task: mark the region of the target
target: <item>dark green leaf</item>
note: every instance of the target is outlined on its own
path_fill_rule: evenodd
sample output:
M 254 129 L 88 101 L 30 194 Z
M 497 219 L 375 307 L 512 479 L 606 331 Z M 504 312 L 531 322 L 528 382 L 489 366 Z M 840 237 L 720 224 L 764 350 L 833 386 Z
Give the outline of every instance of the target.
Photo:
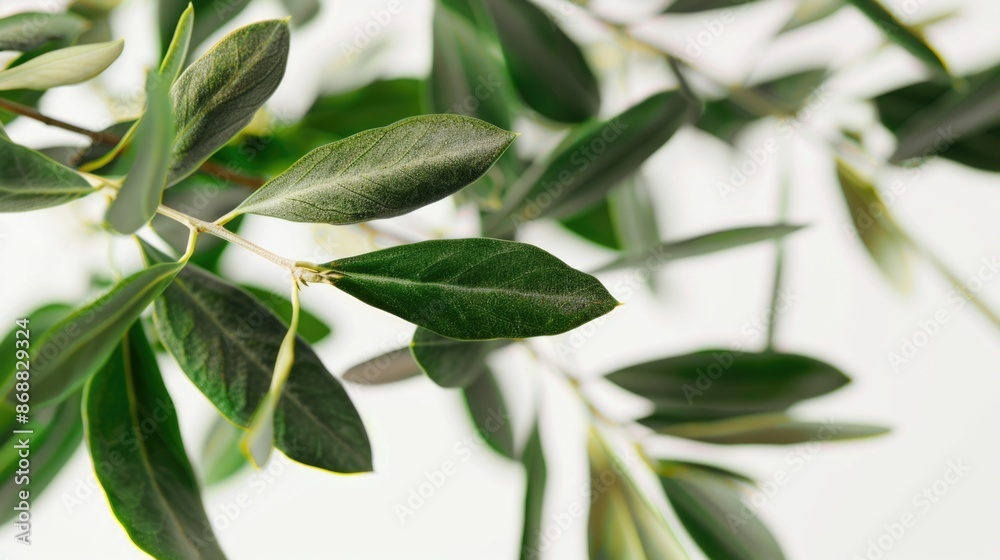
M 595 278 L 570 267 L 552 255 L 534 246 L 495 239 L 436 240 L 395 247 L 336 261 L 325 265 L 338 277 L 331 281 L 336 287 L 369 304 L 447 337 L 462 340 L 480 340 L 498 338 L 521 338 L 558 334 L 577 327 L 611 311 L 618 303 Z
M 225 558 L 204 508 L 198 483 L 184 448 L 175 408 L 160 376 L 155 355 L 146 338 L 140 323 L 136 323 L 128 332 L 105 366 L 87 383 L 84 402 L 86 434 L 96 473 L 115 515 L 138 547 L 156 558 L 185 560 Z
M 71 13 L 23 12 L 0 19 L 0 50 L 31 51 L 50 41 L 73 41 L 90 25 L 86 19 Z
M 868 252 L 884 275 L 902 292 L 908 292 L 913 282 L 905 245 L 898 235 L 898 229 L 891 217 L 883 199 L 875 186 L 863 178 L 845 162 L 838 159 L 836 164 L 838 180 L 849 213 L 855 227 L 854 233 L 859 236 Z
M 526 473 L 525 505 L 520 560 L 537 560 L 540 556 L 540 547 L 542 538 L 545 489 L 547 485 L 547 467 L 540 432 L 540 426 L 536 420 L 526 445 L 522 458 Z
M 155 320 L 161 340 L 191 380 L 232 423 L 246 428 L 269 388 L 280 344 L 288 329 L 282 320 L 247 292 L 190 264 L 155 303 Z M 371 470 L 371 449 L 363 424 L 348 395 L 304 339 L 298 336 L 295 349 L 295 362 L 275 412 L 274 437 L 276 446 L 291 458 L 299 462 L 336 472 L 363 472 Z M 153 263 L 167 258 L 148 245 L 143 246 L 144 253 Z
M 32 406 L 41 406 L 61 400 L 85 383 L 107 360 L 127 330 L 149 304 L 174 280 L 185 263 L 165 263 L 144 269 L 120 281 L 97 299 L 75 311 L 56 325 L 32 348 Z M 8 394 L 8 403 L 12 397 Z
M 71 306 L 59 303 L 42 306 L 23 316 L 29 320 L 29 332 L 32 340 L 41 340 L 44 334 L 73 311 Z M 7 394 L 15 380 L 15 362 L 10 362 L 8 358 L 0 369 L 0 392 Z M 18 348 L 16 329 L 10 331 L 0 343 L 0 356 L 14 357 Z M 0 402 L 0 426 L 8 426 L 8 413 L 12 422 L 14 411 L 9 409 L 7 402 Z M 0 439 L 10 435 L 0 432 Z
M 404 347 L 375 357 L 352 367 L 342 376 L 345 381 L 361 385 L 380 385 L 393 383 L 420 375 L 422 371 L 413 358 L 410 348 Z
M 641 266 L 652 260 L 659 264 L 668 261 L 700 256 L 760 242 L 778 240 L 805 227 L 779 224 L 770 226 L 752 226 L 714 232 L 679 241 L 665 242 L 656 247 L 649 248 L 644 251 L 621 257 L 610 263 L 599 268 L 597 272 L 622 268 Z
M 654 247 L 660 242 L 660 236 L 655 213 L 655 207 L 650 196 L 648 185 L 637 178 L 633 178 L 612 192 L 608 199 L 610 213 L 614 228 L 626 254 L 632 254 L 645 253 L 649 247 Z
M 513 432 L 509 412 L 503 395 L 493 372 L 488 370 L 471 384 L 463 389 L 463 395 L 472 419 L 480 435 L 489 446 L 502 455 L 513 459 L 516 455 Z
M 180 19 L 188 6 L 192 4 L 197 16 L 197 20 L 191 31 L 191 46 L 194 47 L 200 44 L 238 14 L 249 4 L 251 0 L 226 0 L 222 4 L 216 0 L 158 0 L 158 24 L 161 48 L 162 53 L 168 52 L 171 38 Z
M 856 7 L 867 17 L 885 34 L 887 38 L 904 48 L 933 70 L 947 76 L 949 72 L 947 66 L 937 53 L 927 42 L 920 32 L 907 26 L 901 22 L 877 0 L 846 0 Z
M 422 82 L 411 78 L 396 79 L 376 81 L 361 88 L 347 92 L 324 96 L 317 99 L 304 116 L 300 126 L 307 129 L 323 132 L 342 138 L 374 128 L 386 126 L 406 118 L 422 114 L 421 100 Z
M 610 190 L 622 180 L 633 173 L 685 123 L 693 119 L 701 108 L 701 103 L 678 92 L 664 92 L 652 96 L 607 121 L 583 125 L 572 134 L 548 157 L 537 162 L 522 175 L 521 179 L 510 188 L 503 209 L 491 217 L 486 229 L 493 235 L 507 235 L 523 222 L 545 216 L 557 218 L 570 216 L 605 198 Z
M 700 12 L 725 8 L 730 8 L 755 2 L 758 0 L 674 0 L 664 11 L 664 13 L 683 14 Z
M 622 247 L 618 237 L 608 200 L 602 200 L 596 204 L 574 215 L 559 221 L 563 226 L 579 236 L 594 243 L 613 250 L 620 250 Z
M 270 20 L 245 26 L 226 36 L 210 50 L 185 70 L 174 84 L 170 92 L 177 128 L 177 136 L 173 145 L 168 184 L 174 184 L 193 172 L 217 150 L 246 126 L 275 90 L 283 77 L 289 48 L 289 33 L 287 20 Z
M 252 213 L 300 222 L 347 224 L 402 215 L 452 194 L 481 177 L 508 147 L 516 136 L 484 122 L 458 115 L 433 115 L 409 118 L 387 127 L 364 132 L 314 150 L 252 194 L 238 209 L 243 213 Z
M 0 159 L 3 163 L 0 167 L 0 212 L 21 212 L 47 208 L 63 204 L 92 193 L 96 192 L 82 176 L 36 151 L 14 143 L 5 135 L 0 140 Z
M 526 104 L 544 116 L 557 121 L 574 123 L 586 120 L 598 113 L 600 106 L 600 91 L 598 83 L 581 50 L 546 13 L 527 0 L 487 0 L 511 76 Z
M 705 422 L 678 424 L 669 420 L 661 422 L 655 415 L 641 422 L 663 434 L 716 444 L 761 444 L 776 445 L 802 443 L 813 440 L 841 440 L 871 437 L 888 433 L 888 429 L 875 426 L 844 424 L 836 422 L 803 422 L 792 419 L 783 414 L 762 414 Z
M 171 148 L 170 139 L 174 137 L 174 123 L 168 93 L 169 83 L 166 76 L 150 73 L 147 78 L 147 103 L 145 111 L 137 125 L 134 144 L 135 160 L 116 197 L 108 209 L 106 218 L 110 226 L 119 233 L 130 234 L 141 228 L 156 215 L 166 183 Z
M 756 515 L 745 515 L 744 492 L 747 484 L 745 479 L 735 477 L 719 469 L 696 464 L 680 462 L 665 462 L 660 464 L 658 471 L 665 493 L 683 525 L 708 558 L 715 560 L 781 560 L 785 558 L 778 543 Z
M 451 388 L 468 386 L 490 370 L 486 361 L 490 353 L 509 344 L 508 340 L 464 341 L 447 338 L 425 328 L 417 327 L 411 345 L 411 351 L 415 360 L 428 377 L 441 387 Z
M 189 4 L 180 16 L 172 38 L 165 53 L 158 72 L 166 82 L 168 88 L 176 80 L 185 66 L 188 57 L 194 24 L 194 12 L 193 5 Z
M 286 324 L 290 324 L 292 313 L 292 303 L 287 297 L 277 294 L 270 290 L 245 285 L 240 286 L 257 298 L 259 302 L 266 306 Z M 297 333 L 310 343 L 314 344 L 330 335 L 332 330 L 323 320 L 304 309 L 300 309 L 300 314 Z
M 843 373 L 829 364 L 805 356 L 773 352 L 753 353 L 737 353 L 727 350 L 706 350 L 631 366 L 608 375 L 609 380 L 630 391 L 654 401 L 660 421 L 692 421 L 732 417 L 750 413 L 781 411 L 802 400 L 820 396 L 843 386 L 850 381 Z
M 201 469 L 205 485 L 210 486 L 221 483 L 236 474 L 250 463 L 239 447 L 245 431 L 235 426 L 223 417 L 219 416 L 214 421 L 204 443 L 201 456 Z

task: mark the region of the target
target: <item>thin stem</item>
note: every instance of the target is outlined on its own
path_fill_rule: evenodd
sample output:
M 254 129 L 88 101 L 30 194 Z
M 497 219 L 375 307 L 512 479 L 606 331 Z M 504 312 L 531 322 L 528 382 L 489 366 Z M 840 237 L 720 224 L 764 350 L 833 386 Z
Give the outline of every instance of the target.
M 778 306 L 783 279 L 785 246 L 783 238 L 776 241 L 776 251 L 773 284 L 771 296 L 770 313 L 767 329 L 766 348 L 773 351 L 779 313 Z M 784 223 L 787 217 L 791 188 L 791 177 L 790 160 L 786 159 L 783 169 L 778 205 L 778 223 Z
M 87 129 L 44 115 L 32 107 L 8 100 L 0 98 L 0 109 L 36 120 L 45 124 L 86 136 L 95 142 L 115 146 L 123 139 L 115 134 L 107 132 L 98 132 Z M 265 180 L 232 172 L 216 162 L 207 161 L 198 168 L 202 171 L 221 179 L 234 182 L 255 189 L 259 188 L 264 184 Z

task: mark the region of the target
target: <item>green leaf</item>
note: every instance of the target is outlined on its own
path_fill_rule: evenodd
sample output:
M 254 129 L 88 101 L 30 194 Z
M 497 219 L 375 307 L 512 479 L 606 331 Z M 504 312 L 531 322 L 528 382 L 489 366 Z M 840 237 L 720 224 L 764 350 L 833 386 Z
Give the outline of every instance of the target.
M 141 324 L 136 323 L 128 332 L 106 365 L 87 384 L 84 402 L 86 435 L 96 473 L 115 515 L 138 547 L 156 558 L 171 559 L 225 559 L 204 508 L 198 483 L 186 454 L 178 425 L 176 410 L 162 381 L 154 353 L 145 337 Z
M 296 26 L 301 26 L 313 19 L 319 12 L 321 8 L 319 0 L 282 0 L 282 3 L 290 15 L 292 24 Z
M 498 338 L 523 338 L 558 334 L 575 328 L 611 311 L 618 303 L 595 278 L 570 267 L 552 255 L 531 245 L 493 239 L 435 240 L 400 246 L 339 260 L 326 265 L 336 287 L 364 302 L 447 337 L 462 340 L 480 340 Z
M 590 466 L 590 508 L 587 533 L 590 560 L 653 559 L 676 560 L 688 560 L 687 555 L 661 513 L 649 501 L 643 490 L 636 485 L 626 465 L 608 449 L 601 436 L 592 427 L 588 445 L 588 454 Z
M 226 0 L 224 4 L 220 4 L 215 0 L 158 0 L 158 24 L 161 47 L 161 52 L 165 53 L 169 51 L 171 37 L 179 20 L 188 7 L 192 5 L 198 16 L 197 21 L 192 27 L 190 44 L 194 47 L 199 45 L 229 21 L 239 14 L 249 4 L 251 0 Z
M 674 0 L 662 13 L 684 14 L 700 12 L 725 8 L 730 8 L 755 2 L 758 0 Z
M 488 372 L 489 368 L 486 361 L 490 353 L 509 344 L 508 340 L 462 341 L 441 336 L 430 330 L 418 327 L 415 332 L 411 345 L 411 351 L 416 362 L 429 378 L 442 387 L 449 388 L 466 387 L 473 383 L 482 375 Z
M 214 420 L 204 443 L 201 455 L 201 469 L 204 482 L 206 486 L 213 486 L 231 478 L 250 463 L 240 449 L 240 443 L 245 431 L 235 426 L 223 417 L 219 416 Z
M 937 53 L 927 42 L 920 32 L 907 26 L 901 22 L 877 0 L 846 0 L 857 8 L 867 17 L 885 34 L 887 38 L 904 48 L 933 70 L 948 77 L 949 71 L 946 64 Z
M 86 19 L 75 14 L 69 13 L 23 12 L 0 19 L 0 51 L 9 50 L 27 52 L 35 49 L 51 41 L 73 41 L 90 26 Z
M 166 82 L 168 87 L 175 82 L 183 69 L 188 57 L 194 24 L 194 9 L 191 3 L 187 7 L 179 17 L 175 31 L 160 65 L 159 73 Z
M 610 190 L 641 167 L 646 160 L 669 140 L 682 125 L 691 120 L 701 110 L 701 103 L 678 92 L 663 92 L 652 96 L 607 121 L 580 125 L 551 155 L 535 162 L 509 190 L 502 210 L 490 217 L 485 230 L 492 235 L 507 235 L 523 222 L 546 216 L 557 218 L 570 216 L 605 198 Z
M 600 87 L 581 50 L 547 14 L 527 0 L 486 0 L 488 4 L 511 76 L 524 102 L 539 113 L 553 120 L 572 123 L 584 121 L 596 115 L 600 108 Z
M 0 212 L 21 212 L 42 209 L 57 206 L 96 192 L 81 175 L 34 150 L 14 143 L 4 134 L 0 139 L 0 160 L 3 164 L 0 168 Z
M 520 556 L 521 560 L 530 560 L 539 558 L 542 538 L 545 490 L 547 485 L 547 468 L 538 419 L 535 423 L 530 434 L 521 460 L 526 472 L 526 479 L 524 515 Z
M 43 90 L 60 86 L 79 83 L 90 79 L 100 74 L 118 58 L 124 48 L 124 39 L 111 42 L 76 46 L 60 49 L 46 53 L 18 66 L 0 72 L 0 90 L 28 89 Z
M 250 122 L 257 111 L 276 89 L 284 74 L 289 47 L 289 33 L 287 20 L 270 20 L 249 25 L 236 30 L 222 39 L 210 50 L 185 70 L 173 85 L 170 93 L 177 125 L 177 135 L 173 146 L 168 184 L 172 185 L 189 175 Z
M 387 80 L 379 80 L 352 91 L 324 96 L 317 99 L 303 117 L 300 126 L 311 131 L 317 131 L 344 138 L 369 129 L 386 126 L 406 118 L 422 114 L 421 99 L 422 81 L 410 78 L 399 78 Z
M 657 469 L 664 490 L 678 517 L 694 540 L 710 559 L 717 560 L 781 560 L 785 557 L 778 543 L 756 515 L 743 516 L 747 479 L 716 468 L 692 463 L 671 461 L 661 463 Z
M 678 424 L 670 420 L 660 421 L 655 415 L 640 421 L 662 434 L 716 444 L 754 444 L 777 445 L 802 443 L 814 440 L 830 441 L 872 437 L 888 433 L 888 429 L 882 427 L 831 422 L 805 422 L 794 420 L 783 414 L 764 414 L 760 415 L 739 416 L 734 418 L 704 422 Z
M 910 290 L 912 283 L 912 276 L 904 242 L 899 237 L 898 228 L 892 219 L 883 199 L 875 186 L 863 178 L 843 160 L 838 159 L 836 163 L 838 180 L 849 213 L 854 225 L 854 233 L 859 236 L 868 252 L 887 279 L 899 290 L 905 293 Z
M 659 244 L 660 236 L 655 213 L 655 207 L 649 191 L 649 184 L 637 178 L 633 178 L 612 192 L 608 199 L 609 209 L 613 225 L 625 253 L 629 255 L 644 253 L 650 248 Z
M 516 457 L 513 432 L 509 412 L 500 388 L 493 372 L 488 370 L 463 389 L 463 396 L 474 424 L 479 434 L 489 446 L 502 455 L 512 459 Z
M 32 408 L 29 413 L 30 421 L 27 425 L 13 423 L 13 411 L 11 411 L 10 423 L 0 423 L 4 429 L 3 446 L 0 450 L 0 521 L 6 525 L 19 512 L 14 509 L 20 502 L 20 492 L 28 490 L 33 501 L 38 499 L 73 456 L 83 438 L 83 427 L 80 421 L 81 413 L 81 392 L 77 391 L 68 398 L 56 406 L 43 409 Z M 15 429 L 29 429 L 33 432 L 30 436 L 30 469 L 28 485 L 16 484 L 20 478 L 16 474 L 19 469 L 20 450 L 16 447 L 23 436 L 11 432 Z M 8 413 L 5 406 L 2 414 Z
M 427 88 L 430 109 L 434 112 L 464 115 L 477 118 L 504 129 L 510 129 L 511 119 L 506 98 L 505 71 L 501 61 L 487 48 L 494 38 L 481 35 L 469 20 L 455 13 L 443 5 L 436 5 L 433 17 L 433 43 L 432 66 Z
M 346 381 L 361 385 L 380 385 L 393 383 L 418 376 L 423 372 L 413 358 L 410 347 L 406 347 L 390 351 L 360 363 L 349 369 L 342 377 Z
M 246 428 L 269 388 L 280 345 L 288 329 L 282 320 L 247 292 L 193 265 L 188 265 L 156 302 L 154 318 L 161 340 L 185 373 L 230 422 Z M 366 472 L 371 470 L 371 449 L 363 424 L 348 395 L 304 339 L 297 337 L 294 364 L 275 412 L 274 427 L 275 445 L 289 457 L 299 462 L 335 472 Z M 167 258 L 145 244 L 142 251 L 154 263 Z
M 821 20 L 839 11 L 844 5 L 844 0 L 801 0 L 792 15 L 779 32 L 780 33 L 786 33 L 804 26 Z
M 825 394 L 848 384 L 849 378 L 833 366 L 806 356 L 773 352 L 739 353 L 721 349 L 701 351 L 631 366 L 607 375 L 609 380 L 627 390 L 652 400 L 656 406 L 656 418 L 664 423 L 725 418 L 752 413 L 781 411 L 800 401 Z
M 166 183 L 171 146 L 169 141 L 174 135 L 174 123 L 168 93 L 169 84 L 167 77 L 150 72 L 147 78 L 147 103 L 145 111 L 137 124 L 133 149 L 136 153 L 135 160 L 118 193 L 107 211 L 106 220 L 117 233 L 130 234 L 141 228 L 156 215 Z
M 144 269 L 125 278 L 95 300 L 75 311 L 56 325 L 32 348 L 32 406 L 39 407 L 61 400 L 85 383 L 107 360 L 127 330 L 149 304 L 169 285 L 184 266 L 184 262 L 161 264 Z M 6 401 L 12 402 L 9 393 Z
M 237 211 L 301 222 L 327 223 L 339 225 L 400 216 L 452 194 L 483 176 L 517 136 L 484 122 L 458 115 L 433 115 L 409 118 L 384 128 L 367 131 L 313 150 L 288 169 L 257 190 L 239 207 Z
M 761 242 L 778 240 L 805 227 L 802 226 L 778 224 L 769 226 L 751 226 L 714 232 L 682 240 L 662 243 L 658 246 L 648 248 L 643 251 L 623 256 L 599 268 L 597 272 L 623 268 L 643 266 L 653 259 L 659 264 L 667 261 L 695 257 Z
M 270 290 L 246 285 L 240 285 L 243 289 L 250 293 L 282 320 L 285 325 L 290 324 L 292 316 L 292 302 L 286 297 Z M 330 335 L 332 330 L 322 319 L 304 309 L 301 309 L 297 330 L 298 334 L 311 344 L 315 344 Z
M 622 248 L 611 212 L 609 200 L 602 200 L 596 204 L 574 215 L 559 221 L 562 225 L 577 235 L 591 242 L 612 250 L 621 250 Z
M 29 319 L 29 332 L 32 339 L 41 340 L 44 334 L 73 311 L 71 306 L 60 303 L 54 303 L 37 308 L 22 317 Z M 9 391 L 15 380 L 15 362 L 5 361 L 0 369 L 0 390 L 5 394 Z M 0 356 L 14 357 L 18 349 L 17 329 L 12 329 L 0 343 Z M 13 422 L 13 410 L 9 408 L 10 403 L 0 401 L 0 426 L 5 426 L 9 424 L 8 419 Z M 0 432 L 0 439 L 10 435 Z

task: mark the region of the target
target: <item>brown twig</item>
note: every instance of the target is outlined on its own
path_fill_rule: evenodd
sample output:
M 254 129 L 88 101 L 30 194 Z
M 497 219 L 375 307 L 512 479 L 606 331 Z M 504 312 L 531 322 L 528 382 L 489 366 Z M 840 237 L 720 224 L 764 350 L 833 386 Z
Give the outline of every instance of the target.
M 45 115 L 29 106 L 5 99 L 0 98 L 0 109 L 36 120 L 45 124 L 83 135 L 98 143 L 114 146 L 121 140 L 120 136 L 107 132 L 98 132 L 86 129 Z M 256 190 L 266 182 L 262 179 L 232 172 L 216 162 L 206 161 L 200 166 L 199 170 L 215 177 L 243 185 Z

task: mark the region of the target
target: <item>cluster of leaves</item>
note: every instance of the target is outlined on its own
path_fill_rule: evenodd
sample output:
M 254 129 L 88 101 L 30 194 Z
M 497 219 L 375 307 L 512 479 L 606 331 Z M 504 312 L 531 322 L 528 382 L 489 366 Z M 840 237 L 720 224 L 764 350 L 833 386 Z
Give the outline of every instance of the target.
M 478 430 L 496 452 L 523 464 L 527 475 L 522 558 L 539 558 L 547 467 L 539 410 L 526 441 L 518 443 L 509 423 L 488 430 L 491 414 L 507 408 L 490 356 L 527 338 L 564 333 L 609 312 L 619 304 L 598 280 L 536 247 L 514 241 L 519 225 L 542 218 L 556 219 L 568 230 L 615 253 L 603 271 L 642 267 L 651 252 L 673 261 L 759 242 L 779 242 L 800 227 L 786 224 L 758 225 L 663 242 L 650 205 L 650 186 L 637 172 L 683 126 L 692 125 L 730 142 L 755 119 L 795 116 L 830 73 L 825 67 L 728 90 L 722 98 L 692 90 L 677 59 L 663 52 L 662 63 L 674 71 L 681 87 L 651 95 L 604 119 L 600 84 L 583 50 L 548 13 L 527 0 L 439 0 L 433 12 L 433 67 L 428 79 L 382 79 L 350 92 L 319 97 L 300 121 L 262 132 L 251 124 L 284 76 L 290 33 L 288 20 L 261 21 L 233 31 L 195 61 L 189 53 L 249 2 L 234 2 L 226 11 L 160 0 L 161 64 L 146 77 L 146 105 L 141 117 L 93 134 L 89 148 L 33 150 L 0 136 L 0 212 L 42 210 L 102 191 L 112 195 L 105 219 L 111 232 L 135 236 L 146 266 L 82 306 L 52 305 L 30 312 L 33 451 L 46 457 L 33 476 L 32 491 L 41 491 L 84 439 L 96 465 L 115 464 L 115 469 L 96 469 L 114 513 L 137 546 L 157 558 L 223 558 L 202 504 L 199 478 L 210 484 L 227 479 L 251 461 L 261 466 L 275 446 L 294 461 L 343 474 L 373 469 L 368 433 L 346 391 L 311 348 L 332 330 L 299 306 L 298 291 L 307 284 L 330 284 L 369 305 L 417 324 L 411 345 L 361 363 L 343 376 L 350 383 L 389 384 L 423 374 L 442 387 L 461 389 Z M 845 386 L 849 377 L 826 362 L 769 347 L 761 351 L 710 349 L 627 367 L 606 376 L 613 384 L 653 401 L 654 413 L 637 421 L 654 433 L 717 445 L 790 444 L 814 440 L 823 425 L 791 415 L 790 407 Z M 873 0 L 850 0 L 894 41 L 928 65 L 939 78 L 884 94 L 875 100 L 884 124 L 900 138 L 893 163 L 934 153 L 941 123 L 960 127 L 961 140 L 938 155 L 996 172 L 991 142 L 1000 114 L 990 97 L 999 82 L 996 69 L 968 78 L 969 88 L 954 90 L 943 62 L 921 36 Z M 109 3 L 77 2 L 64 14 L 20 14 L 0 20 L 0 49 L 23 52 L 0 76 L 0 118 L 29 117 L 45 89 L 88 80 L 108 67 L 122 51 L 122 41 L 110 41 Z M 243 214 L 297 222 L 347 225 L 399 216 L 450 196 L 479 205 L 485 238 L 426 240 L 323 263 L 292 262 L 262 250 L 237 236 Z M 596 409 L 588 447 L 592 477 L 589 541 L 591 558 L 687 558 L 686 552 L 645 488 L 609 441 L 610 427 Z M 731 531 L 731 517 L 752 480 L 709 464 L 643 456 L 689 535 L 711 559 L 782 558 L 780 547 L 758 518 Z M 837 170 L 848 209 L 872 211 L 876 222 L 857 225 L 865 247 L 893 280 L 905 285 L 905 252 L 917 249 L 884 207 L 876 187 L 842 158 Z M 221 414 L 206 438 L 200 477 L 193 471 L 178 429 L 175 409 L 160 377 L 155 353 L 166 351 Z M 291 271 L 291 298 L 228 281 L 218 273 L 225 240 L 256 252 Z M 517 135 L 508 132 L 520 117 L 566 134 L 552 150 L 528 157 L 508 149 Z M 806 0 L 782 31 L 810 24 L 841 9 L 841 0 Z M 0 425 L 14 426 L 14 369 L 0 372 Z M 664 14 L 695 12 L 730 6 L 731 0 L 676 0 Z M 882 428 L 838 424 L 831 439 L 877 436 Z M 296 21 L 305 22 L 319 9 L 317 1 L 285 0 Z M 0 503 L 14 500 L 12 476 L 0 485 Z M 16 457 L 0 454 L 3 473 L 16 468 Z M 157 426 L 150 437 L 128 440 L 146 425 Z M 11 334 L 0 347 L 14 348 Z

